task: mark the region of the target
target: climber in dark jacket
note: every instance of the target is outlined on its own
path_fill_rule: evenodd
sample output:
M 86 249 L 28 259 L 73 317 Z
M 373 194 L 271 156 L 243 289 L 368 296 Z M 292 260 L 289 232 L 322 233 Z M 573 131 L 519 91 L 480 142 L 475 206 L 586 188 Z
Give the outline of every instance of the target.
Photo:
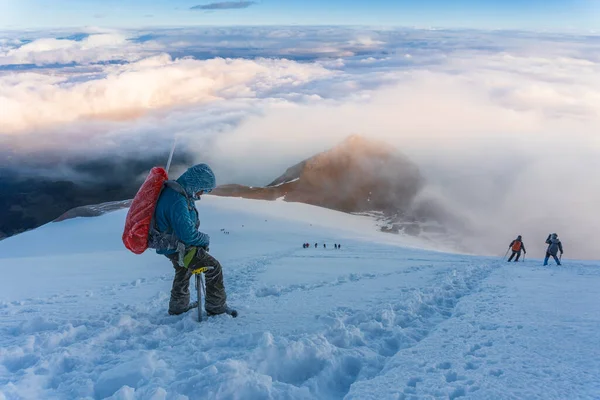
M 554 233 L 549 235 L 545 242 L 548 246 L 544 262 L 544 266 L 548 265 L 549 259 L 551 255 L 559 266 L 561 265 L 560 259 L 556 256 L 559 250 L 562 257 L 563 251 L 562 242 L 558 238 L 558 234 Z
M 525 255 L 526 254 L 526 250 L 523 242 L 522 241 L 522 237 L 520 234 L 516 239 L 512 241 L 509 247 L 512 251 L 512 253 L 509 259 L 508 258 L 508 262 L 511 262 L 514 257 L 516 256 L 515 261 L 517 263 L 521 255 L 521 251 L 523 251 Z

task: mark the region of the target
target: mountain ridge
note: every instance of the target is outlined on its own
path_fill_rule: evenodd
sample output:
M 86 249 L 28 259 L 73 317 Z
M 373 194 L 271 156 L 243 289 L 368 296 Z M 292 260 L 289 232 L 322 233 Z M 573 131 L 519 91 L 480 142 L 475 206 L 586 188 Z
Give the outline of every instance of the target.
M 264 187 L 253 187 L 235 184 L 222 185 L 213 190 L 214 195 L 228 197 L 238 197 L 267 200 L 281 198 L 285 201 L 306 203 L 345 212 L 384 211 L 390 213 L 407 212 L 425 182 L 417 166 L 404 155 L 386 143 L 369 139 L 359 135 L 352 135 L 336 146 L 302 161 L 289 168 L 280 176 Z

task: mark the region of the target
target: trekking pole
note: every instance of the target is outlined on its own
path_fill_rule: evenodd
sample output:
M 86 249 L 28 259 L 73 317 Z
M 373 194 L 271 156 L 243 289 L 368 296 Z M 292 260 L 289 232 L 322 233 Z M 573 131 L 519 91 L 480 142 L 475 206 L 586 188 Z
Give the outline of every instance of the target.
M 507 256 L 510 250 L 510 248 L 508 249 L 507 250 L 505 254 L 502 259 L 502 260 L 506 259 Z

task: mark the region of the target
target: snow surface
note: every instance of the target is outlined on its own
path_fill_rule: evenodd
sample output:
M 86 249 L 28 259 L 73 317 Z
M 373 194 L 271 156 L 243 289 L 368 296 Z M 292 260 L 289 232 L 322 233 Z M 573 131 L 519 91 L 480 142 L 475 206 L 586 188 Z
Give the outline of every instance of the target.
M 295 178 L 293 179 L 279 183 L 275 185 L 266 186 L 270 188 L 275 187 L 279 187 L 285 184 L 292 183 L 298 181 L 299 181 L 300 178 Z
M 503 399 L 600 399 L 600 264 L 565 260 L 565 267 L 542 267 L 540 259 L 507 265 L 498 258 L 475 257 L 421 249 L 428 245 L 407 237 L 377 232 L 374 220 L 301 204 L 207 197 L 198 203 L 204 230 L 212 236 L 211 251 L 223 264 L 230 304 L 241 312 L 237 319 L 222 315 L 198 323 L 194 311 L 182 316 L 166 315 L 173 270 L 166 258 L 148 252 L 138 257 L 126 251 L 120 240 L 126 209 L 95 218 L 78 218 L 48 225 L 0 242 L 0 399 Z M 319 243 L 319 248 L 302 249 L 303 242 Z M 333 249 L 333 243 L 342 243 L 342 250 Z

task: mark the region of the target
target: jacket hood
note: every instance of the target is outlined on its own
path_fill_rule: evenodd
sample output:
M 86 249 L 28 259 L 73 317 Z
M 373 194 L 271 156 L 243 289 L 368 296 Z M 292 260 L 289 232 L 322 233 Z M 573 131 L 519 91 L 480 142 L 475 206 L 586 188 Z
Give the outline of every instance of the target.
M 200 191 L 204 191 L 206 193 L 212 191 L 216 186 L 216 180 L 213 170 L 206 164 L 199 164 L 189 168 L 186 172 L 185 172 L 176 180 L 191 198 L 195 198 L 195 194 Z

